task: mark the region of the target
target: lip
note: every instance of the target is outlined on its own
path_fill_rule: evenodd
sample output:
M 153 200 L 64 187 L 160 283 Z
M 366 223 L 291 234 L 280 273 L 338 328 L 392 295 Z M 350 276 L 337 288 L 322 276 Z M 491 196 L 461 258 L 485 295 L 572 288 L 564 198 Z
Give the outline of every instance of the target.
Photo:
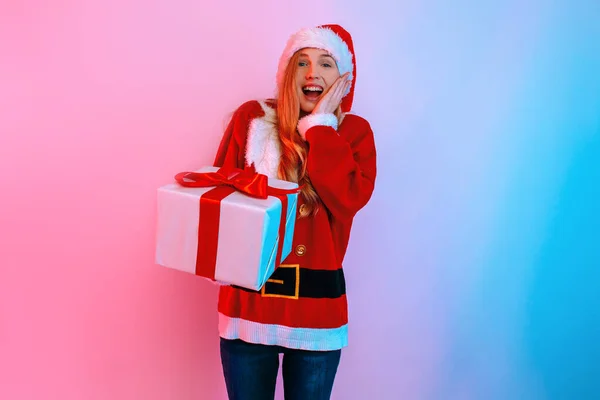
M 315 104 L 319 102 L 317 101 L 319 101 L 321 97 L 319 95 L 319 97 L 315 99 L 311 99 L 307 97 L 306 96 L 305 94 L 304 97 L 304 101 L 308 102 L 309 103 L 313 103 Z
M 302 86 L 302 90 L 303 89 L 306 87 L 310 86 L 314 87 L 318 87 L 319 88 L 323 91 L 324 91 L 324 89 L 321 85 L 310 83 L 308 83 Z

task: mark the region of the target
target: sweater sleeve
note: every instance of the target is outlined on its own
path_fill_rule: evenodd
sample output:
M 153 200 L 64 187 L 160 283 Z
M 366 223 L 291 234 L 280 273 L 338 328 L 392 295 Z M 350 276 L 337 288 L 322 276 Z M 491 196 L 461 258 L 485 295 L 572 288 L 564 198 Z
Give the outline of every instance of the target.
M 247 139 L 247 134 L 250 122 L 254 118 L 264 113 L 260 105 L 257 101 L 249 101 L 240 106 L 234 113 L 223 135 L 218 148 L 213 165 L 217 167 L 245 168 L 245 150 Z
M 376 174 L 376 152 L 373 133 L 368 122 L 360 117 L 348 115 L 339 133 L 331 125 L 315 125 L 306 130 L 305 134 L 309 147 L 307 166 L 307 171 L 311 181 L 323 203 L 335 218 L 351 219 L 370 199 L 374 189 Z

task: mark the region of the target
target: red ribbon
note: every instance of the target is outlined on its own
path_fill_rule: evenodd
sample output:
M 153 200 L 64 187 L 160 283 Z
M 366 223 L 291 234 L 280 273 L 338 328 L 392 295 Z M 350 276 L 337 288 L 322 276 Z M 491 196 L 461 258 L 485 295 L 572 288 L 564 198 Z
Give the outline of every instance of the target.
M 301 188 L 287 190 L 268 186 L 268 179 L 266 175 L 256 173 L 252 166 L 247 169 L 221 168 L 215 172 L 200 173 L 196 172 L 182 172 L 175 176 L 176 182 L 185 187 L 208 187 L 215 186 L 215 188 L 204 193 L 200 198 L 200 213 L 202 220 L 199 224 L 197 256 L 196 261 L 196 274 L 213 279 L 215 274 L 218 243 L 221 202 L 224 198 L 237 191 L 255 198 L 265 199 L 269 196 L 276 196 L 282 202 L 282 209 L 279 230 L 279 240 L 276 258 L 276 267 L 280 264 L 281 260 L 287 216 L 287 195 L 298 193 Z

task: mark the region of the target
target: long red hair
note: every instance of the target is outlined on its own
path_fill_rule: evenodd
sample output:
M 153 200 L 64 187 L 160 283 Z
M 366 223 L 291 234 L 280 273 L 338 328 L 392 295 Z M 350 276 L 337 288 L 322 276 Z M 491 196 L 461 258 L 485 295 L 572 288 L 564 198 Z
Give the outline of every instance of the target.
M 297 92 L 296 79 L 300 50 L 291 57 L 287 66 L 282 84 L 279 88 L 277 102 L 277 126 L 281 143 L 281 156 L 278 173 L 280 179 L 298 183 L 302 188 L 302 194 L 308 211 L 304 216 L 316 213 L 320 205 L 320 199 L 309 178 L 306 168 L 308 145 L 301 137 L 297 130 L 300 113 L 300 105 Z M 339 121 L 341 114 L 339 106 L 336 115 Z

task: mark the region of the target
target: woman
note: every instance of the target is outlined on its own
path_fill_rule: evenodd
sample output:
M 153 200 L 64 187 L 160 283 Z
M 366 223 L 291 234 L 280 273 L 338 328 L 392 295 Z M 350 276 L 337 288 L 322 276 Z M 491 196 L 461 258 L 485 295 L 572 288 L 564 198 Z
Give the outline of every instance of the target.
M 246 102 L 235 112 L 221 142 L 214 165 L 242 168 L 254 164 L 257 172 L 304 185 L 299 200 L 292 251 L 259 292 L 231 286 L 221 286 L 218 305 L 222 363 L 229 399 L 273 399 L 280 353 L 284 354 L 282 368 L 285 398 L 309 400 L 329 399 L 343 346 L 347 346 L 347 303 L 342 262 L 347 248 L 353 217 L 369 200 L 373 192 L 376 173 L 376 152 L 372 130 L 366 120 L 350 114 L 356 78 L 356 66 L 351 36 L 339 25 L 326 25 L 302 30 L 291 36 L 280 59 L 277 75 L 278 93 L 276 100 Z

